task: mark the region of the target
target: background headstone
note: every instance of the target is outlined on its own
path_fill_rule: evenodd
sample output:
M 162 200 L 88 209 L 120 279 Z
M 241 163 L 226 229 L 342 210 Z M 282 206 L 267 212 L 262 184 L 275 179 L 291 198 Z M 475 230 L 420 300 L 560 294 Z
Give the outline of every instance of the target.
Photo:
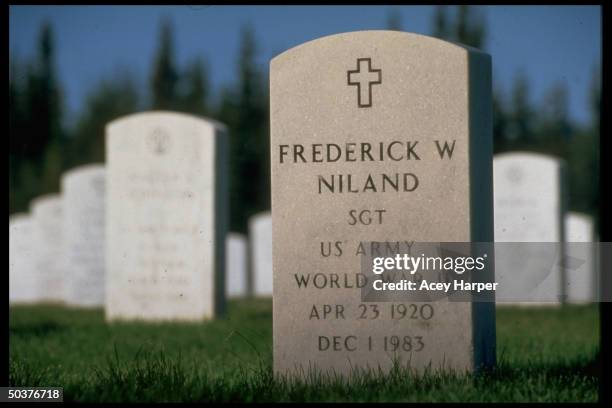
M 566 275 L 565 284 L 568 303 L 587 303 L 594 302 L 597 298 L 598 277 L 595 268 L 596 265 L 594 257 L 596 253 L 595 248 L 593 222 L 591 217 L 585 214 L 570 212 L 565 215 L 565 225 L 567 242 L 566 247 L 567 255 L 575 266 L 566 265 Z
M 107 125 L 106 152 L 107 156 L 106 269 L 107 273 L 106 314 L 107 320 L 123 319 L 162 320 L 200 320 L 223 315 L 225 300 L 225 243 L 227 224 L 228 193 L 227 186 L 227 141 L 223 124 L 193 116 L 171 112 L 156 111 L 136 114 L 118 119 Z
M 310 368 L 347 375 L 360 368 L 390 370 L 394 358 L 413 369 L 470 371 L 495 362 L 494 303 L 451 302 L 446 298 L 430 303 L 414 303 L 417 309 L 426 304 L 434 314 L 400 320 L 390 316 L 391 302 L 362 303 L 361 290 L 355 286 L 361 263 L 359 244 L 370 242 L 491 242 L 493 238 L 492 200 L 491 57 L 472 49 L 426 36 L 396 31 L 361 31 L 324 37 L 298 46 L 272 59 L 270 67 L 270 92 L 274 290 L 274 366 L 276 374 L 307 375 Z M 312 277 L 320 273 L 319 287 L 298 285 L 298 277 Z M 365 210 L 369 210 L 372 223 L 354 221 Z M 396 181 L 397 189 L 388 184 L 383 192 L 383 174 Z M 385 212 L 382 221 L 376 215 L 377 209 Z M 393 348 L 394 338 L 400 341 L 399 348 Z M 340 287 L 331 286 L 335 275 Z M 326 304 L 333 311 L 325 316 Z M 387 152 L 394 141 L 392 157 Z M 341 149 L 338 157 L 330 155 Z M 333 186 L 320 184 L 322 179 Z
M 34 243 L 33 239 L 34 235 L 34 224 L 31 216 L 25 213 L 12 214 L 9 221 L 9 304 L 36 303 L 39 299 L 38 285 L 35 274 L 36 258 L 38 254 L 38 249 Z
M 65 282 L 66 274 L 63 247 L 63 218 L 62 197 L 58 194 L 49 194 L 35 199 L 31 202 L 30 207 L 34 222 L 34 232 L 33 243 L 38 251 L 35 260 L 35 278 L 40 300 L 44 302 L 63 302 L 65 298 Z
M 232 298 L 247 296 L 248 275 L 247 274 L 247 238 L 243 234 L 235 233 L 228 233 L 226 241 L 226 296 Z
M 62 189 L 64 216 L 64 251 L 66 263 L 65 293 L 67 303 L 75 306 L 96 307 L 104 307 L 105 271 L 105 242 L 104 238 L 105 228 L 104 220 L 105 216 L 105 170 L 103 165 L 88 165 L 71 169 L 62 176 Z
M 495 243 L 513 242 L 517 244 L 511 245 L 499 245 L 496 254 L 496 276 L 499 287 L 497 293 L 498 303 L 533 305 L 560 305 L 563 296 L 562 265 L 557 262 L 563 259 L 563 248 L 564 236 L 563 215 L 565 210 L 563 165 L 559 159 L 545 155 L 527 152 L 514 152 L 496 155 L 493 160 L 494 174 L 495 220 Z
M 269 211 L 252 216 L 249 220 L 249 239 L 250 249 L 251 271 L 253 285 L 253 295 L 261 297 L 267 297 L 272 296 L 273 292 L 272 250 L 272 217 Z

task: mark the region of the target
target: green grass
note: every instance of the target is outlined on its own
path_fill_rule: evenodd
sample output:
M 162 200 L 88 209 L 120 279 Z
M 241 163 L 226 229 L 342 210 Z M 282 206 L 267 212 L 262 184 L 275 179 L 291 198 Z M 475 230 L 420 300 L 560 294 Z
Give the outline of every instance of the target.
M 537 309 L 504 308 L 497 311 L 498 368 L 493 372 L 476 377 L 432 374 L 416 377 L 396 368 L 386 375 L 362 374 L 348 382 L 339 378 L 314 378 L 309 382 L 292 382 L 274 379 L 271 370 L 272 342 L 271 299 L 230 301 L 228 319 L 200 324 L 105 324 L 102 310 L 72 310 L 56 306 L 24 306 L 12 308 L 10 312 L 10 386 L 63 386 L 65 401 L 115 402 L 128 401 L 372 401 L 597 401 L 598 385 L 597 359 L 599 338 L 598 309 L 594 306 L 574 306 L 561 309 Z

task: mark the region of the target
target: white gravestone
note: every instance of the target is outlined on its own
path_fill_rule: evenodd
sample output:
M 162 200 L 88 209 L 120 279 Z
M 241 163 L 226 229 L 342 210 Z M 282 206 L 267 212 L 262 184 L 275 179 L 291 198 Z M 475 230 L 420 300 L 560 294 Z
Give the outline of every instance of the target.
M 594 258 L 595 254 L 594 233 L 592 218 L 588 215 L 574 212 L 568 212 L 565 217 L 565 223 L 567 242 L 567 256 L 570 258 L 568 263 L 574 263 L 576 267 L 570 267 L 566 264 L 566 283 L 567 301 L 570 303 L 587 303 L 594 302 L 597 298 L 597 286 L 598 278 L 595 268 L 596 264 Z
M 108 124 L 106 130 L 107 177 L 106 248 L 106 320 L 179 320 L 198 321 L 223 315 L 225 302 L 225 243 L 227 224 L 228 193 L 227 186 L 227 142 L 224 125 L 213 121 L 174 112 L 155 111 L 136 114 L 121 118 Z
M 65 298 L 65 282 L 66 272 L 63 248 L 63 218 L 62 197 L 58 194 L 51 194 L 35 198 L 30 205 L 30 209 L 34 222 L 34 240 L 37 250 L 35 270 L 36 284 L 41 301 L 54 303 L 63 302 Z
M 66 263 L 66 278 L 65 283 L 66 303 L 76 306 L 89 307 L 104 307 L 105 271 L 105 242 L 104 238 L 105 228 L 104 220 L 105 216 L 105 170 L 103 165 L 93 164 L 78 167 L 67 172 L 62 177 L 62 189 L 64 216 L 64 251 Z
M 247 293 L 248 278 L 247 273 L 247 239 L 243 234 L 235 233 L 228 233 L 226 241 L 226 296 L 232 298 L 245 297 Z
M 560 160 L 550 156 L 527 152 L 514 152 L 495 155 L 493 162 L 494 175 L 495 219 L 495 243 L 516 243 L 511 245 L 498 244 L 495 257 L 496 265 L 496 277 L 499 284 L 497 295 L 498 303 L 516 304 L 528 306 L 558 305 L 562 302 L 563 292 L 563 266 L 557 262 L 563 259 L 564 228 L 563 223 L 564 205 L 563 165 Z
M 249 221 L 249 235 L 251 266 L 251 273 L 253 285 L 253 296 L 266 297 L 272 296 L 273 292 L 272 248 L 272 218 L 270 212 L 264 212 L 251 217 Z
M 34 226 L 32 217 L 25 213 L 18 213 L 9 217 L 9 300 L 10 304 L 21 304 L 36 303 L 38 300 L 38 291 L 35 276 L 36 257 L 38 252 L 33 240 L 34 234 Z

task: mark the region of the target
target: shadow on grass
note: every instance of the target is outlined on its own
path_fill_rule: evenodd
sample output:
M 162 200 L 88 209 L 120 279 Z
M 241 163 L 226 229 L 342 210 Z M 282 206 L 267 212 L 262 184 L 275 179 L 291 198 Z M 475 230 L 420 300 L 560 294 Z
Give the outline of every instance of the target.
M 27 337 L 31 336 L 38 337 L 43 337 L 60 332 L 66 329 L 66 326 L 59 324 L 55 322 L 41 322 L 36 324 L 22 324 L 10 327 L 8 332 L 12 335 L 22 336 Z

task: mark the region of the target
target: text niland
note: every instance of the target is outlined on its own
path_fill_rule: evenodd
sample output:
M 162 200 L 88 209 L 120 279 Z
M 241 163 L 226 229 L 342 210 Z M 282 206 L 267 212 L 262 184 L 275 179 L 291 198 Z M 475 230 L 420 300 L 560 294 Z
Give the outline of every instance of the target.
M 451 160 L 455 149 L 455 140 L 434 140 L 427 144 L 416 141 L 395 141 L 374 143 L 366 142 L 296 144 L 278 144 L 279 163 L 297 165 L 301 164 L 348 163 L 420 161 L 424 155 L 422 149 L 431 148 L 435 149 L 435 154 L 439 160 Z M 398 192 L 414 192 L 418 187 L 420 182 L 418 176 L 412 172 L 394 173 L 370 173 L 358 176 L 351 174 L 318 174 L 317 179 L 317 194 L 340 193 L 375 193 Z

